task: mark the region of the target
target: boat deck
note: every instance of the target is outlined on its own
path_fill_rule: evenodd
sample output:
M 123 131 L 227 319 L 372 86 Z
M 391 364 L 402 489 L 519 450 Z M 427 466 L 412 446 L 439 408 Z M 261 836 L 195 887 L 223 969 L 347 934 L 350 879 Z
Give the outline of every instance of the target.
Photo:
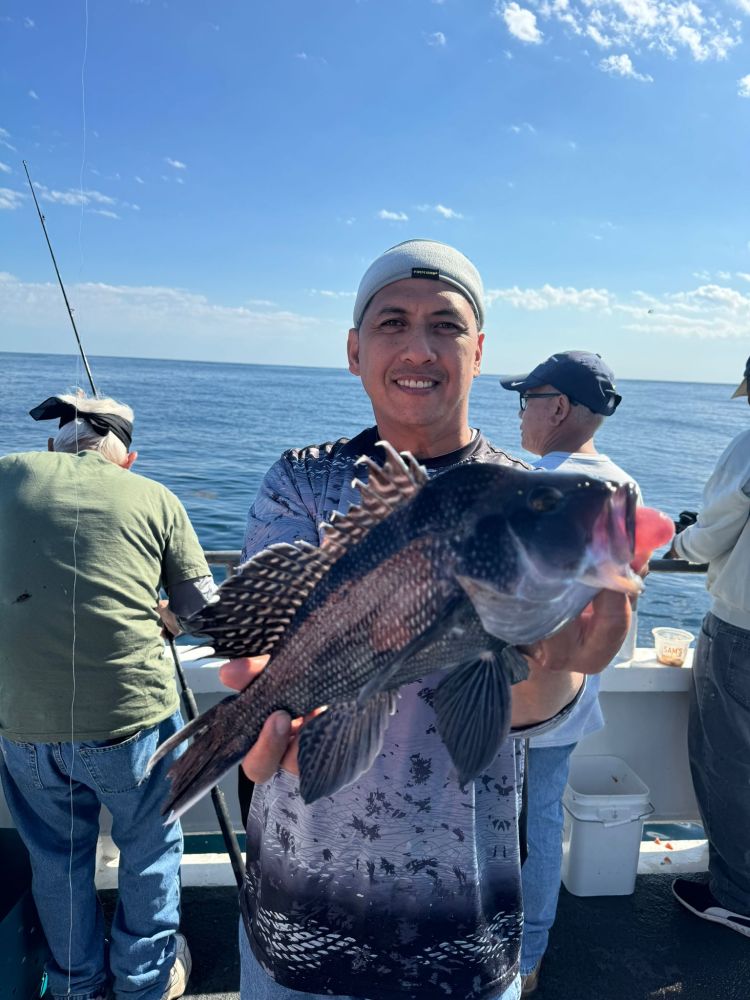
M 633 896 L 579 898 L 562 889 L 557 920 L 553 929 L 538 992 L 537 1000 L 750 1000 L 750 941 L 741 935 L 700 920 L 683 910 L 671 896 L 671 875 L 639 875 Z M 186 995 L 194 1000 L 237 1000 L 239 994 L 238 923 L 236 891 L 232 886 L 184 888 L 182 928 L 188 939 L 193 958 L 193 970 Z M 113 907 L 114 891 L 102 892 L 107 909 Z

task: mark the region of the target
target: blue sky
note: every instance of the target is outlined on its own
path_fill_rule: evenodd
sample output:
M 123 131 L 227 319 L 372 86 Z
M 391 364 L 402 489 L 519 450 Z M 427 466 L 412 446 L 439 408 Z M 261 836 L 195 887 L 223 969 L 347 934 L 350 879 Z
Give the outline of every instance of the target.
M 454 243 L 478 263 L 489 295 L 485 371 L 524 371 L 557 349 L 582 348 L 600 351 L 622 377 L 737 382 L 750 349 L 750 1 L 588 0 L 205 0 L 5 1 L 0 18 L 0 342 L 6 350 L 70 352 L 73 337 L 21 167 L 28 161 L 84 344 L 91 354 L 341 366 L 354 293 L 363 269 L 382 249 L 416 235 Z

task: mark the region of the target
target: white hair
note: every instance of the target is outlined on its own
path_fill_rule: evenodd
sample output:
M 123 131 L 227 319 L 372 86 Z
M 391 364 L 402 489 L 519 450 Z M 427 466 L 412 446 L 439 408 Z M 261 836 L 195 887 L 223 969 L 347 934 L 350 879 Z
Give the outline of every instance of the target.
M 604 422 L 606 417 L 591 410 L 583 404 L 579 404 L 570 407 L 570 416 L 577 427 L 590 438 L 597 432 Z
M 78 453 L 83 450 L 98 451 L 102 456 L 115 464 L 120 465 L 127 458 L 128 450 L 121 440 L 111 432 L 101 437 L 83 418 L 79 417 L 61 427 L 54 439 L 53 447 L 56 452 Z M 90 398 L 82 394 L 78 395 L 69 394 L 57 396 L 63 401 L 75 406 L 79 413 L 100 413 L 118 416 L 132 423 L 134 418 L 132 408 L 111 398 Z

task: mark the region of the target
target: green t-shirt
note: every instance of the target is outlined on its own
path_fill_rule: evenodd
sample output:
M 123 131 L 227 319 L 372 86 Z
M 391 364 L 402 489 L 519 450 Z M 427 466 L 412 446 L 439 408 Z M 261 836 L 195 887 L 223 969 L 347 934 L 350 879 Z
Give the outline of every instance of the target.
M 107 740 L 156 724 L 173 713 L 179 704 L 172 661 L 166 654 L 156 607 L 161 585 L 168 589 L 183 581 L 210 575 L 201 547 L 181 502 L 164 486 L 111 463 L 95 452 L 85 451 L 78 455 L 40 452 L 11 455 L 0 459 L 0 733 L 14 740 L 36 742 Z

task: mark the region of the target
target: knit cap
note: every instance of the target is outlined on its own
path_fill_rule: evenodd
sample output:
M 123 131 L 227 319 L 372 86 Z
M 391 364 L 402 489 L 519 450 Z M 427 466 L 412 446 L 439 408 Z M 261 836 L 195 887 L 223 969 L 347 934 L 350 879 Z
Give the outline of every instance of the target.
M 471 304 L 481 332 L 484 322 L 483 286 L 480 275 L 473 263 L 459 251 L 448 245 L 431 240 L 413 239 L 399 244 L 385 251 L 369 267 L 361 280 L 355 302 L 353 319 L 355 328 L 359 328 L 366 309 L 375 294 L 387 285 L 401 280 L 415 278 L 442 281 L 456 288 Z

